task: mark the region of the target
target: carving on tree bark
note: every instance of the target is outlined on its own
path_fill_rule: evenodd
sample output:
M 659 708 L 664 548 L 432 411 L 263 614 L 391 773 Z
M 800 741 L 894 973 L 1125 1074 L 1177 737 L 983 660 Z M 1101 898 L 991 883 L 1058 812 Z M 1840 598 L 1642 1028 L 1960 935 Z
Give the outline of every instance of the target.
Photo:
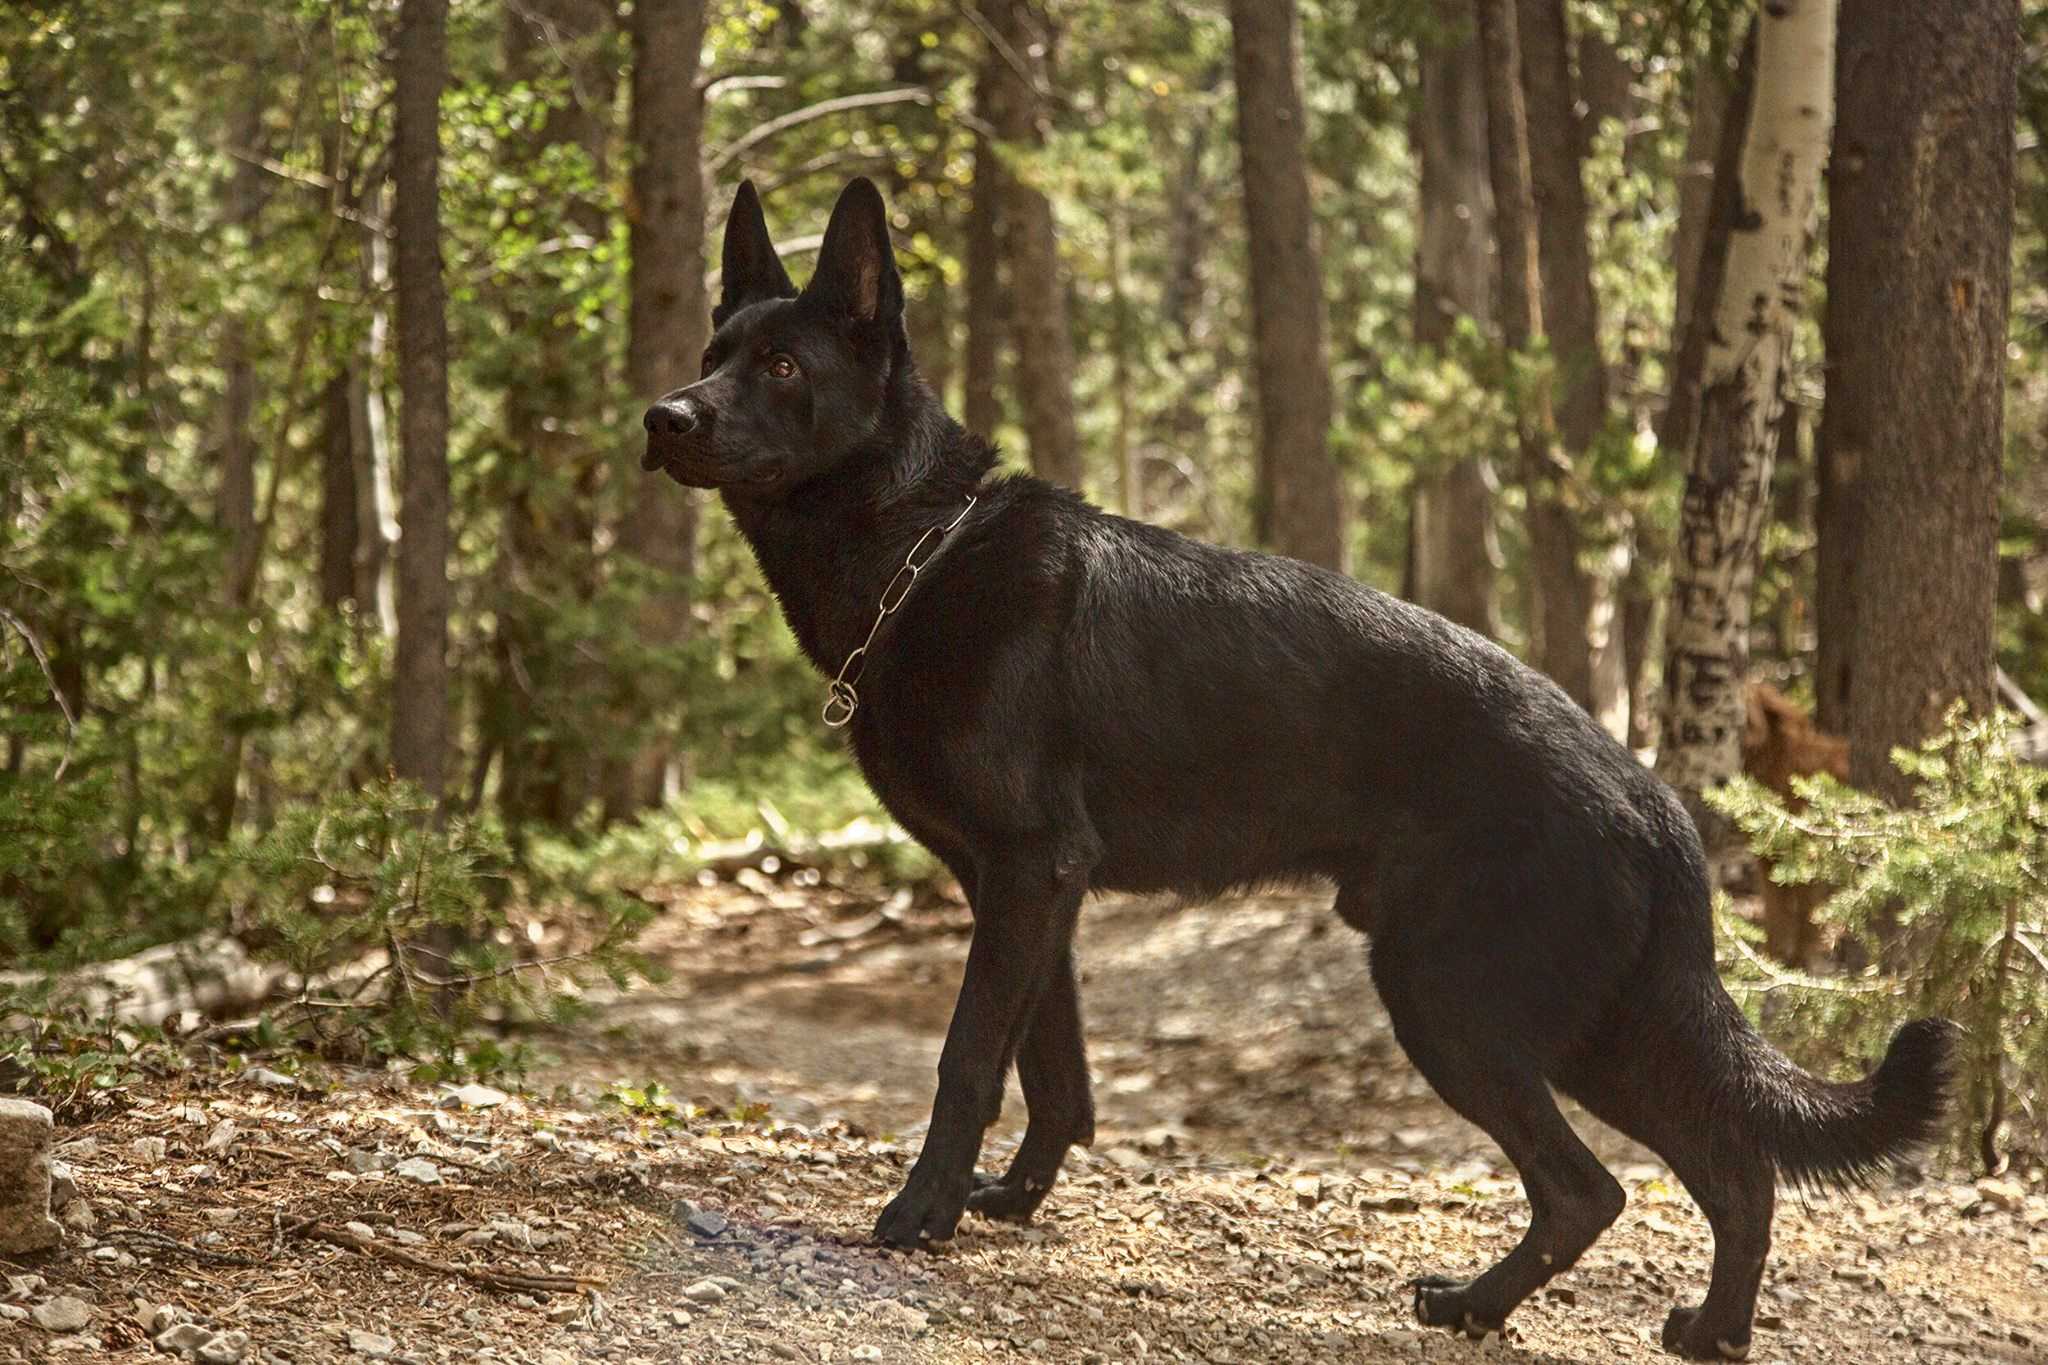
M 1828 148 L 1833 104 L 1835 0 L 1784 0 L 1763 10 L 1756 21 L 1753 93 L 1746 121 L 1733 110 L 1717 175 L 1734 177 L 1715 191 L 1724 251 L 1715 294 L 1712 264 L 1702 271 L 1694 321 L 1705 330 L 1698 411 L 1687 453 L 1688 472 L 1672 569 L 1672 592 L 1667 631 L 1666 695 L 1657 770 L 1684 795 L 1698 818 L 1698 793 L 1740 771 L 1751 593 L 1784 399 L 1786 362 L 1803 296 L 1806 251 Z M 1725 154 L 1739 146 L 1739 162 Z

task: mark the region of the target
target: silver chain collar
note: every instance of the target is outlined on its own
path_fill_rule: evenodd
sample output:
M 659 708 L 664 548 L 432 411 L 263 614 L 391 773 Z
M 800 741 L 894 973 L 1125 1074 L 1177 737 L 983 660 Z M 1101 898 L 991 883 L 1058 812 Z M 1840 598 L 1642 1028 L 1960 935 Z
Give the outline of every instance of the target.
M 837 675 L 828 686 L 828 694 L 822 710 L 822 720 L 829 728 L 841 728 L 849 724 L 860 702 L 856 686 L 863 672 L 870 648 L 885 619 L 903 605 L 921 572 L 936 557 L 940 546 L 935 544 L 931 553 L 920 560 L 919 554 L 936 536 L 940 542 L 959 526 L 978 501 L 978 495 L 970 495 L 966 504 L 951 522 L 942 527 L 929 527 L 912 546 L 904 564 L 892 578 L 882 593 L 876 617 L 865 640 L 848 655 Z

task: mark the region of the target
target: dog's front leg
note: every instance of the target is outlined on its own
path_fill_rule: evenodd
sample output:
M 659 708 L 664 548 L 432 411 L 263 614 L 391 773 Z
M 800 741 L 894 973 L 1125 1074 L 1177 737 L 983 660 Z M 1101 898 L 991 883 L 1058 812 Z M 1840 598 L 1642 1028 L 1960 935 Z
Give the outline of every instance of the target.
M 1058 954 L 1029 1019 L 1015 1062 L 1029 1112 L 1027 1131 L 1008 1169 L 1000 1179 L 978 1176 L 968 1207 L 990 1218 L 1027 1222 L 1048 1193 L 1071 1146 L 1094 1141 L 1094 1111 L 1081 1025 L 1075 964 L 1070 944 Z
M 1086 884 L 1089 860 L 1044 854 L 992 860 L 979 867 L 974 904 L 975 928 L 962 987 L 938 1067 L 939 1083 L 925 1145 L 903 1189 L 880 1215 L 874 1234 L 878 1241 L 903 1248 L 951 1238 L 965 1208 L 983 1135 L 999 1114 L 1007 1065 L 1023 1036 L 1026 1022 L 1054 967 L 1068 947 Z

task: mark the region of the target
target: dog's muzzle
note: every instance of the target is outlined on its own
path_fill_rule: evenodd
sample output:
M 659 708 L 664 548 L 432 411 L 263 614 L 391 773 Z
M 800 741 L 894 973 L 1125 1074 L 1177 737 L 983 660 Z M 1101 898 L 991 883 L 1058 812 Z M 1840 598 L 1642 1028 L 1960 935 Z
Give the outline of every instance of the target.
M 642 421 L 650 440 L 641 462 L 643 470 L 650 472 L 665 467 L 674 451 L 676 442 L 708 433 L 712 415 L 710 409 L 694 397 L 682 396 L 657 402 L 646 411 Z

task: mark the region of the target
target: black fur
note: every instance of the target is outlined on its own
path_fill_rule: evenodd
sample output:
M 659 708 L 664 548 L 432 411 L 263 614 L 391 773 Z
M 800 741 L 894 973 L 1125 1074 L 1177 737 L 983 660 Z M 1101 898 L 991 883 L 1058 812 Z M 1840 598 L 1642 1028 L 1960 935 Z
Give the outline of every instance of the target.
M 811 660 L 829 677 L 868 634 L 884 589 L 917 539 L 979 499 L 875 641 L 849 731 L 860 768 L 896 818 L 959 875 L 976 923 L 925 1149 L 875 1235 L 899 1247 L 950 1237 L 964 1209 L 1025 1219 L 1045 1196 L 1069 1147 L 1094 1133 L 1070 942 L 1084 894 L 1107 889 L 1206 896 L 1271 881 L 1332 881 L 1339 915 L 1371 937 L 1371 970 L 1402 1045 L 1445 1100 L 1496 1138 L 1525 1181 L 1533 1217 L 1523 1244 L 1473 1281 L 1418 1280 L 1415 1309 L 1422 1320 L 1480 1334 L 1577 1257 L 1622 1210 L 1623 1192 L 1558 1113 L 1553 1085 L 1663 1155 L 1707 1213 L 1717 1242 L 1705 1304 L 1671 1313 L 1665 1342 L 1706 1360 L 1746 1350 L 1779 1173 L 1806 1183 L 1857 1179 L 1931 1135 L 1940 1117 L 1952 1025 L 1911 1023 L 1870 1078 L 1831 1086 L 1800 1071 L 1755 1034 L 1715 977 L 1707 876 L 1697 836 L 1673 795 L 1548 681 L 1478 635 L 1335 574 L 1286 559 L 1219 548 L 1116 517 L 1030 477 L 989 478 L 994 452 L 948 417 L 913 368 L 880 194 L 856 180 L 836 208 L 814 279 L 794 298 L 748 186 L 727 224 L 723 289 L 704 377 L 650 409 L 648 464 L 687 484 L 720 488 Z M 1014 1061 L 1030 1108 L 1026 1136 L 1007 1175 L 975 1182 L 974 1162 Z

